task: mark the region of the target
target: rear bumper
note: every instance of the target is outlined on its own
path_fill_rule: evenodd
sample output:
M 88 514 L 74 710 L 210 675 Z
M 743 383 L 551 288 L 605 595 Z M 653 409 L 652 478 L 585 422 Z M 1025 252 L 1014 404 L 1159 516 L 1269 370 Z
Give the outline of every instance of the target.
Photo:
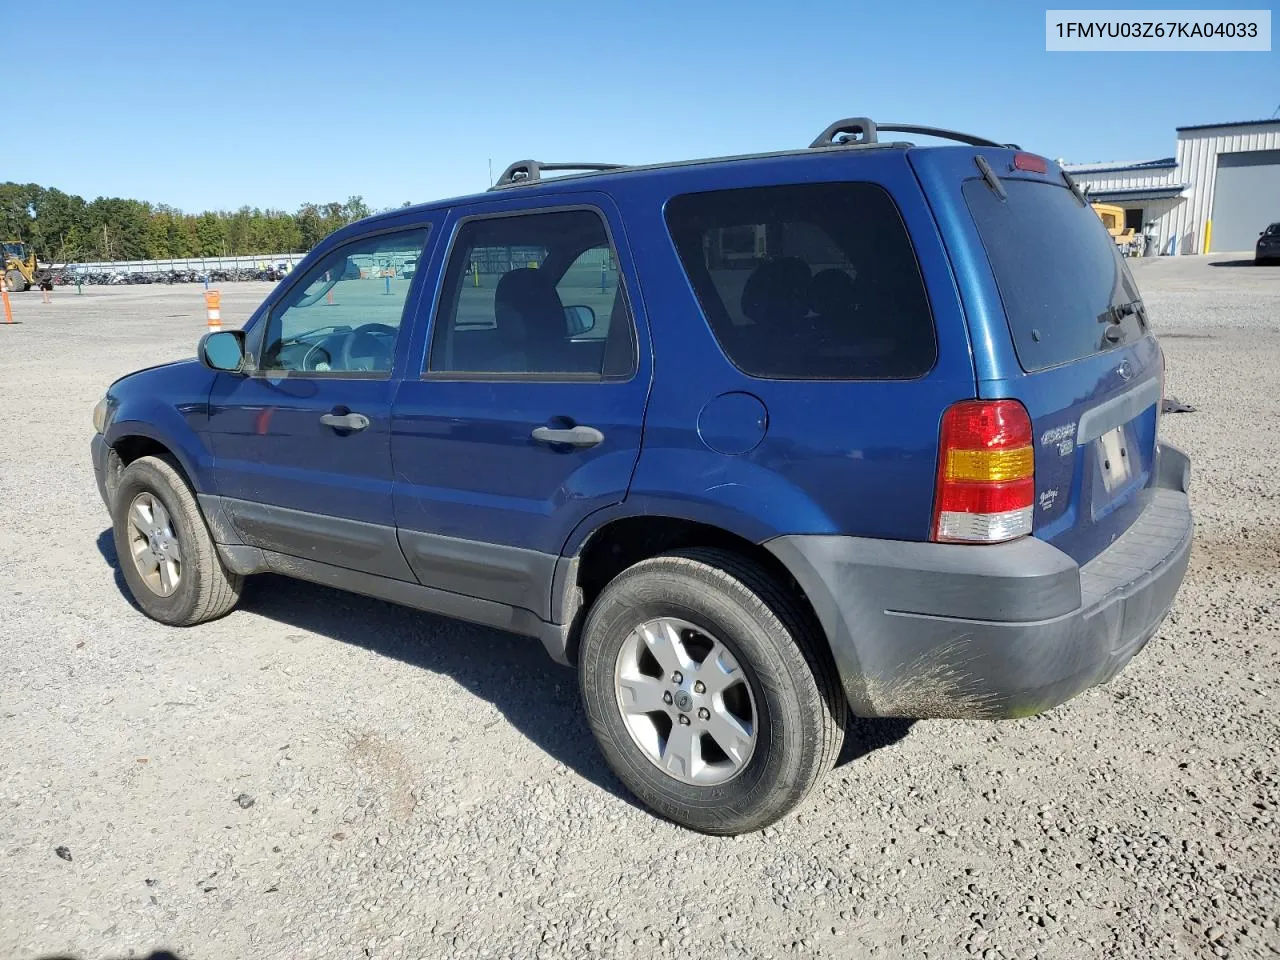
M 1188 501 L 1189 461 L 1179 450 L 1161 445 L 1157 482 L 1138 520 L 1106 550 L 1081 567 L 1048 543 L 1030 537 L 995 547 L 870 540 L 835 536 L 786 536 L 766 543 L 806 591 L 827 634 L 852 710 L 862 716 L 1001 718 L 1025 716 L 1046 710 L 1114 676 L 1152 637 L 1169 611 L 1185 573 L 1192 537 L 1192 519 Z

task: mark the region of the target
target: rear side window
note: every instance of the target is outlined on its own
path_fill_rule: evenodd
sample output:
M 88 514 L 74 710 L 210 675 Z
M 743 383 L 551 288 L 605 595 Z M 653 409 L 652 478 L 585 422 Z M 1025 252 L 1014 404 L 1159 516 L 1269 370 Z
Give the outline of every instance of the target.
M 1001 180 L 1008 197 L 1002 200 L 979 178 L 964 183 L 963 192 L 983 243 L 997 283 L 1019 361 L 1025 370 L 1032 371 L 1082 359 L 1142 335 L 1142 320 L 1137 314 L 1125 316 L 1115 309 L 1139 302 L 1137 286 L 1098 214 L 1063 185 L 1011 178 Z
M 890 195 L 878 184 L 841 182 L 739 189 L 677 196 L 666 205 L 666 221 L 687 275 L 712 330 L 725 354 L 739 369 L 754 377 L 785 379 L 898 379 L 919 377 L 934 366 L 937 350 L 929 302 L 906 227 Z
M 567 209 L 470 220 L 461 226 L 450 257 L 432 339 L 427 373 L 450 376 L 477 377 L 628 378 L 637 367 L 636 338 L 630 310 L 616 267 L 616 257 L 602 217 L 594 209 Z

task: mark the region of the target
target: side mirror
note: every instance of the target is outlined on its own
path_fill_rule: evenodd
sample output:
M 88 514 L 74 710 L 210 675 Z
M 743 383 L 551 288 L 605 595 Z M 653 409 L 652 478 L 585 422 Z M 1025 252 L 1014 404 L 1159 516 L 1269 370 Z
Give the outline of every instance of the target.
M 220 331 L 203 335 L 198 346 L 198 356 L 202 364 L 215 371 L 234 373 L 241 373 L 245 364 L 244 341 L 244 333 L 240 331 Z
M 569 336 L 577 336 L 591 331 L 596 326 L 596 317 L 592 308 L 584 305 L 565 306 L 564 310 L 566 321 L 567 332 Z

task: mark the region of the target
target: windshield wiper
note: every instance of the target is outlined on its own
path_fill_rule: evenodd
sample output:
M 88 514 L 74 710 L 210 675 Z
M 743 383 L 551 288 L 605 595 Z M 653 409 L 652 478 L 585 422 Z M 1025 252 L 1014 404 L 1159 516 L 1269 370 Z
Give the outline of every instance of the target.
M 1133 315 L 1137 316 L 1141 325 L 1145 328 L 1146 324 L 1146 318 L 1144 306 L 1141 300 L 1136 300 L 1125 303 L 1115 304 L 1110 306 L 1097 317 L 1097 322 L 1104 322 L 1119 325 L 1125 317 Z
M 1146 328 L 1147 324 L 1144 306 L 1141 300 L 1135 300 L 1130 302 L 1112 305 L 1098 315 L 1097 322 L 1109 324 L 1103 335 L 1104 341 L 1114 344 L 1122 341 L 1124 334 L 1121 326 L 1124 319 L 1129 316 L 1137 316 L 1141 330 Z
M 1000 200 L 1007 201 L 1008 195 L 1003 185 L 989 163 L 982 155 L 978 154 L 973 159 L 987 185 Z

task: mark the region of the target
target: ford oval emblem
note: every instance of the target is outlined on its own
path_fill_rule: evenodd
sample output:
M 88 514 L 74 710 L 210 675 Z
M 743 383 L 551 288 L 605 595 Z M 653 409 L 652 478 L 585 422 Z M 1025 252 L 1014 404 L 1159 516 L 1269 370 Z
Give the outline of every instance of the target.
M 1123 360 L 1117 368 L 1116 372 L 1123 381 L 1129 381 L 1133 375 L 1133 369 L 1131 363 L 1127 360 Z

